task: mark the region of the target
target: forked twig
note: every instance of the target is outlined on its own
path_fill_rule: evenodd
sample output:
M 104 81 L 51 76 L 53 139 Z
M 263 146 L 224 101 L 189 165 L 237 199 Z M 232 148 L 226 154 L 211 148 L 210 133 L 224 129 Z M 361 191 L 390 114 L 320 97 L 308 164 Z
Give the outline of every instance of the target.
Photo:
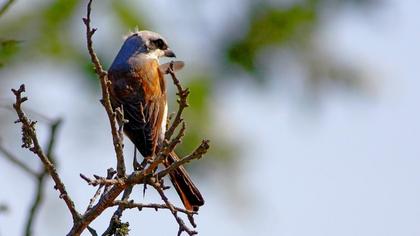
M 52 178 L 55 183 L 55 188 L 59 190 L 60 194 L 60 198 L 64 200 L 68 208 L 71 213 L 74 222 L 80 220 L 80 215 L 75 208 L 74 203 L 71 199 L 67 192 L 65 187 L 55 167 L 48 157 L 44 152 L 38 140 L 37 135 L 35 130 L 35 126 L 36 122 L 30 120 L 22 110 L 22 103 L 28 100 L 27 97 L 22 97 L 22 93 L 25 92 L 25 86 L 22 84 L 18 90 L 12 89 L 12 91 L 17 99 L 13 105 L 13 106 L 18 116 L 16 123 L 22 123 L 22 147 L 27 148 L 37 155 Z
M 177 222 L 179 226 L 178 235 L 179 236 L 185 231 L 189 236 L 197 234 L 197 232 L 188 228 L 184 222 L 181 217 L 178 216 L 177 212 L 178 212 L 173 205 L 166 196 L 163 190 L 161 185 L 159 183 L 155 182 L 156 180 L 151 179 L 149 182 L 149 184 L 153 186 L 159 194 L 167 207 L 171 212 Z

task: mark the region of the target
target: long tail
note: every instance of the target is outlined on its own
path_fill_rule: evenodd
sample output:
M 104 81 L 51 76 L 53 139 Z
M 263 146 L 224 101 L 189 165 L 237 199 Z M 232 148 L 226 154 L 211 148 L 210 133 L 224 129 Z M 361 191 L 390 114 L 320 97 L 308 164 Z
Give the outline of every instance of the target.
M 204 204 L 204 200 L 200 192 L 196 186 L 195 186 L 186 170 L 183 166 L 181 166 L 170 173 L 170 179 L 173 185 L 181 199 L 186 209 L 192 211 L 196 211 Z M 168 159 L 165 163 L 166 168 L 175 161 L 179 160 L 179 157 L 172 151 Z

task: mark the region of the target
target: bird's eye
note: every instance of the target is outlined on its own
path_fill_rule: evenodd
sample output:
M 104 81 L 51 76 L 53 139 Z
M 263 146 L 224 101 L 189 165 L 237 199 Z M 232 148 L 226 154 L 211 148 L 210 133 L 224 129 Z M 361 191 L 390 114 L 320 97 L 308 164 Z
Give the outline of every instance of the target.
M 167 45 L 165 43 L 162 39 L 157 39 L 152 42 L 155 44 L 156 48 L 163 49 L 161 50 L 165 50 L 167 49 Z

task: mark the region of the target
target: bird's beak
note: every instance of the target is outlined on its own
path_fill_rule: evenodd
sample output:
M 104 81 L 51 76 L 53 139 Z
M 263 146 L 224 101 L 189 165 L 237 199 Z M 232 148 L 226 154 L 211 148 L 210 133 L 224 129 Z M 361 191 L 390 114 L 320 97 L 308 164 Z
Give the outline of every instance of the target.
M 164 56 L 167 57 L 176 57 L 175 53 L 170 49 L 166 49 L 165 51 L 164 49 Z

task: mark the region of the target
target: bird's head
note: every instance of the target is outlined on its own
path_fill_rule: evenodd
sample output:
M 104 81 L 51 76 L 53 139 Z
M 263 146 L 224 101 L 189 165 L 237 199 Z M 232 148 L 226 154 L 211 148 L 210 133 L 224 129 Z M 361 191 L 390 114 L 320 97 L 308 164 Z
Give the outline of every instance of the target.
M 157 60 L 161 57 L 175 57 L 175 54 L 169 47 L 166 40 L 160 35 L 157 33 L 149 31 L 136 31 L 138 32 L 131 33 L 127 36 L 122 46 L 111 67 L 115 67 L 119 68 L 124 67 L 133 63 L 135 64 L 139 60 L 149 59 L 153 59 Z
M 127 50 L 131 50 L 136 53 L 144 54 L 152 58 L 156 58 L 157 59 L 161 57 L 175 57 L 174 52 L 170 49 L 166 40 L 162 36 L 157 33 L 150 31 L 136 31 L 138 32 L 131 33 L 126 39 L 122 47 L 122 49 L 126 48 Z

